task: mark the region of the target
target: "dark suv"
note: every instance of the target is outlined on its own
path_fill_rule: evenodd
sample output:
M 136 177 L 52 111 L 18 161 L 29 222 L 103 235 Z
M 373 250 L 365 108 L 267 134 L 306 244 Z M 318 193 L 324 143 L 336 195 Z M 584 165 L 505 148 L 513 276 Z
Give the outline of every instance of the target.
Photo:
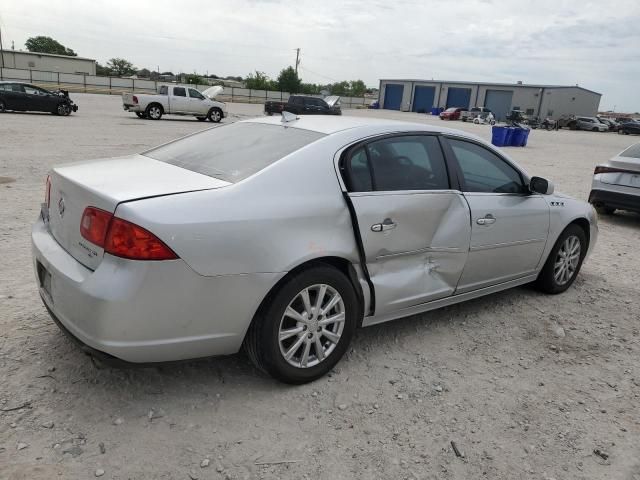
M 342 114 L 338 96 L 330 96 L 323 99 L 318 97 L 299 95 L 291 95 L 287 102 L 267 101 L 265 104 L 265 112 L 269 115 L 286 111 L 295 114 L 308 115 L 312 114 L 329 115 L 340 115 Z

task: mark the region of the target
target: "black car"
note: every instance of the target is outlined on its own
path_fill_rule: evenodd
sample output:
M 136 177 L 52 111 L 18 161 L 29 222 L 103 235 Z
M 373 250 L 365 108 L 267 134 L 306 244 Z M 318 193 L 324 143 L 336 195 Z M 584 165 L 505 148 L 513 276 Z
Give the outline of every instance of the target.
M 318 97 L 299 95 L 291 95 L 287 102 L 269 101 L 265 102 L 265 113 L 269 115 L 281 113 L 285 111 L 295 114 L 311 115 L 309 114 L 332 115 L 340 115 L 342 114 L 338 96 L 330 96 L 323 99 Z
M 49 112 L 58 115 L 70 115 L 72 111 L 74 112 L 79 109 L 68 96 L 68 92 L 61 90 L 53 92 L 44 89 L 27 83 L 5 81 L 0 83 L 0 113 L 10 110 L 13 111 L 30 111 Z
M 620 125 L 618 131 L 619 134 L 640 134 L 640 121 L 634 120 L 626 122 Z

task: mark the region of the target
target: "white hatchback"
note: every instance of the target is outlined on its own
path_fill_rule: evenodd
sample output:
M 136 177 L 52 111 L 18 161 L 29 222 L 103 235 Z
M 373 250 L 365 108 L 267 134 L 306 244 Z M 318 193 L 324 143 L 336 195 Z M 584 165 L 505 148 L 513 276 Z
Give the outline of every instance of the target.
M 606 163 L 595 167 L 591 191 L 589 197 L 589 201 L 600 213 L 611 214 L 617 209 L 640 212 L 640 143 L 636 143 L 623 151 Z

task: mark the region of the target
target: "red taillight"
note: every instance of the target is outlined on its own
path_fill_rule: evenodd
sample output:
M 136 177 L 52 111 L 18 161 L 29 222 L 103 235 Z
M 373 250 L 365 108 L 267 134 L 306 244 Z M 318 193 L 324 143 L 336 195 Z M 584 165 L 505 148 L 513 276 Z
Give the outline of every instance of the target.
M 125 220 L 115 217 L 112 218 L 104 244 L 105 252 L 117 256 L 129 259 L 138 260 L 169 260 L 178 258 L 174 252 L 158 238 L 150 232 L 139 226 Z
M 45 203 L 47 206 L 48 209 L 50 205 L 51 180 L 51 178 L 48 174 L 46 179 L 45 196 Z
M 135 96 L 132 96 L 132 100 L 134 104 L 138 104 L 138 100 L 137 96 L 133 95 Z
M 606 166 L 596 166 L 594 171 L 594 175 L 608 173 L 623 173 L 638 174 L 638 172 L 624 169 Z
M 111 213 L 94 207 L 87 207 L 83 213 L 80 226 L 80 231 L 83 238 L 100 247 L 104 247 L 105 239 L 110 222 L 113 216 Z

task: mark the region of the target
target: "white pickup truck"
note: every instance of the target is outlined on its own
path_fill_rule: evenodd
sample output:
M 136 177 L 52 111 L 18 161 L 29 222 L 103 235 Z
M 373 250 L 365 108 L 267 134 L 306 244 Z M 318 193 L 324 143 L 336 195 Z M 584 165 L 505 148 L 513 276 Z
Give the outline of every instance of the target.
M 195 88 L 184 86 L 164 85 L 159 88 L 158 94 L 131 93 L 122 93 L 123 110 L 136 113 L 139 118 L 146 118 L 158 121 L 164 114 L 187 115 L 195 116 L 200 121 L 209 120 L 216 123 L 220 122 L 227 114 L 225 103 L 213 100 L 222 92 L 223 88 L 217 85 L 201 92 Z

